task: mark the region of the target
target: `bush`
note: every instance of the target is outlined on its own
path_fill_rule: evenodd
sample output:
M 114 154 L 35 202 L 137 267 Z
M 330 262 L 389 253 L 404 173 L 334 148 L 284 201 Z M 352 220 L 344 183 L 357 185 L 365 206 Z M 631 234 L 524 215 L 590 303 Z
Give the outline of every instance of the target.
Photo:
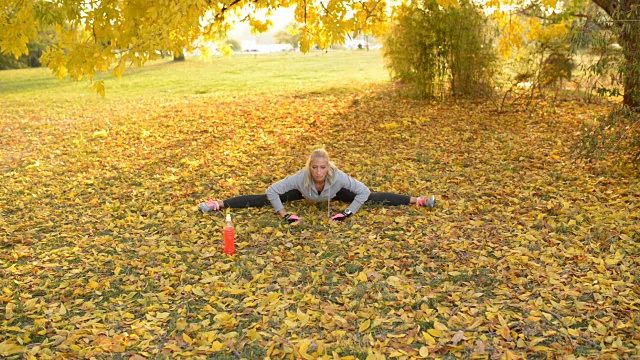
M 640 114 L 626 106 L 622 106 L 609 114 L 583 124 L 578 146 L 575 151 L 584 157 L 593 160 L 599 160 L 612 156 L 617 160 L 624 162 L 640 165 Z
M 232 50 L 235 52 L 241 52 L 242 50 L 242 46 L 240 41 L 236 39 L 232 38 L 228 38 L 226 41 L 226 44 L 230 45 Z
M 414 85 L 420 96 L 431 97 L 450 94 L 456 97 L 474 96 L 491 92 L 490 80 L 493 74 L 496 58 L 489 34 L 488 20 L 478 7 L 467 1 L 463 1 L 459 7 L 442 8 L 435 0 L 425 0 L 418 6 L 402 5 L 395 15 L 395 19 L 384 42 L 383 53 L 392 78 Z

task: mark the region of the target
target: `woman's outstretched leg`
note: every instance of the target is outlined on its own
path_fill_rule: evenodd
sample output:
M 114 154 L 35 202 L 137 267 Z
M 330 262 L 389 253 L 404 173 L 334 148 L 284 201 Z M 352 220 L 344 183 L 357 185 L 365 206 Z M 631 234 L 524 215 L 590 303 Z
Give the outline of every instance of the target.
M 434 207 L 435 203 L 435 196 L 425 196 L 415 197 L 387 192 L 371 192 L 367 202 L 377 203 L 388 206 L 416 204 L 420 206 Z M 341 201 L 352 202 L 355 197 L 355 193 L 343 188 L 336 194 L 335 199 Z
M 224 200 L 210 200 L 199 205 L 200 210 L 206 213 L 212 211 L 216 211 L 224 207 L 235 208 L 260 207 L 270 205 L 266 194 L 260 194 L 258 195 L 245 195 L 234 197 Z M 297 190 L 291 190 L 286 193 L 279 196 L 282 203 L 303 199 L 302 194 Z

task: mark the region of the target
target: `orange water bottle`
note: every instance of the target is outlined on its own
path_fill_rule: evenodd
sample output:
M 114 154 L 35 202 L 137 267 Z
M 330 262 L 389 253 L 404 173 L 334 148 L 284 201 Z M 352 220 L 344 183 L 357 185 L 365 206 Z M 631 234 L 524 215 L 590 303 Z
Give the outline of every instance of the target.
M 234 240 L 235 233 L 234 226 L 231 220 L 231 215 L 227 213 L 226 217 L 226 221 L 225 225 L 223 229 L 224 237 L 224 250 L 225 254 L 229 255 L 233 255 L 235 253 Z

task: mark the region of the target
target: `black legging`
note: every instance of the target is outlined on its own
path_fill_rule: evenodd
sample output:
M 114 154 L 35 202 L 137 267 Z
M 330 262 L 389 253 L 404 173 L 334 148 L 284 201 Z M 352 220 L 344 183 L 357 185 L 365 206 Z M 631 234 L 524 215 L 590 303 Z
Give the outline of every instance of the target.
M 239 196 L 224 200 L 224 206 L 231 208 L 261 207 L 271 205 L 265 193 L 260 195 L 247 195 Z M 410 204 L 410 196 L 386 192 L 372 192 L 366 202 L 377 203 L 390 206 Z M 299 190 L 293 189 L 279 196 L 282 203 L 303 199 L 304 198 Z M 354 201 L 356 194 L 344 188 L 337 192 L 335 197 L 331 200 L 350 202 Z

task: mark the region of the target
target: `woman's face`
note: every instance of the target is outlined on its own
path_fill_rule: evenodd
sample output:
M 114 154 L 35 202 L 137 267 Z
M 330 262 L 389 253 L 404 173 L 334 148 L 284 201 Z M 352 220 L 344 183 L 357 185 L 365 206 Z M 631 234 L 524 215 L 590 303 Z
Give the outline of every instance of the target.
M 324 182 L 326 178 L 329 169 L 329 165 L 326 159 L 319 158 L 311 159 L 310 166 L 310 170 L 314 181 L 319 182 Z

